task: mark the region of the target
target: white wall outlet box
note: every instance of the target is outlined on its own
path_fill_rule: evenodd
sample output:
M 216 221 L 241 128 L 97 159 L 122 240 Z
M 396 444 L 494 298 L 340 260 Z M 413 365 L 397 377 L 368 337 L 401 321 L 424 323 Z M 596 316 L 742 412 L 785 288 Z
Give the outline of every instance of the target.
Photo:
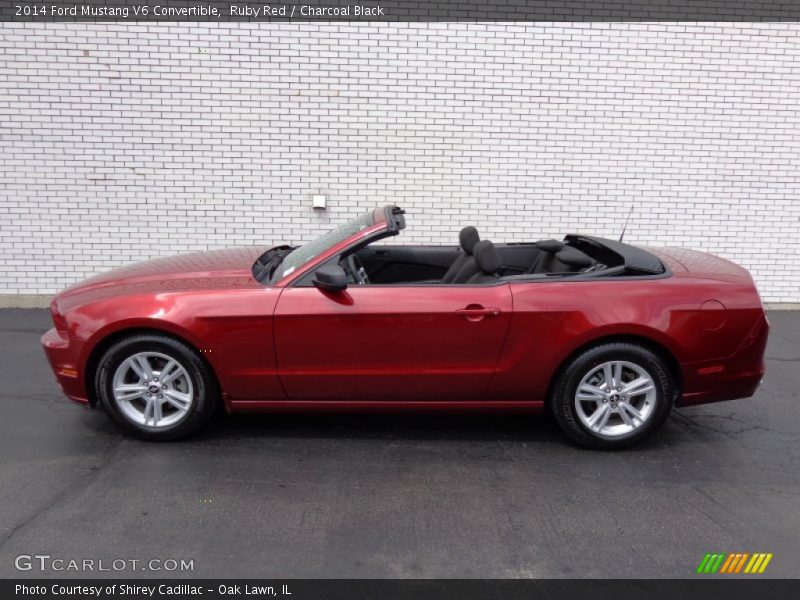
M 326 209 L 326 195 L 312 195 L 312 208 L 316 210 L 322 210 Z

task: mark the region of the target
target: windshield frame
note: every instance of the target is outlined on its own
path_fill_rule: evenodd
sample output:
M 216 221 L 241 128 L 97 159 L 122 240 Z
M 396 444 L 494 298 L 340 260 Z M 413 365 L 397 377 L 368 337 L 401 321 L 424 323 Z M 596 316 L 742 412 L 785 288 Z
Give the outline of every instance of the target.
M 371 238 L 377 234 L 390 235 L 396 235 L 400 228 L 398 221 L 391 217 L 396 209 L 392 204 L 363 214 L 323 234 L 309 243 L 312 243 L 351 223 L 370 216 L 374 223 L 356 231 L 350 235 L 320 251 L 296 266 L 290 273 L 284 274 L 279 263 L 272 277 L 263 283 L 267 286 L 280 288 L 289 286 L 294 281 L 334 255 L 343 251 L 352 245 L 362 242 L 366 238 Z M 308 245 L 308 243 L 295 249 L 292 253 Z M 283 259 L 290 257 L 291 253 Z

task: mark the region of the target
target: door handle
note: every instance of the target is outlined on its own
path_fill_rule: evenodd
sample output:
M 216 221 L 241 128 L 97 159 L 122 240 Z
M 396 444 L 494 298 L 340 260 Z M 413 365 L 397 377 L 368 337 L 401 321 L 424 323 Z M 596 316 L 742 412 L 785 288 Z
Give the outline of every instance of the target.
M 494 307 L 485 307 L 478 305 L 470 305 L 467 307 L 462 309 L 456 310 L 456 314 L 462 316 L 471 321 L 479 321 L 488 316 L 496 316 L 500 315 L 502 311 L 498 308 Z

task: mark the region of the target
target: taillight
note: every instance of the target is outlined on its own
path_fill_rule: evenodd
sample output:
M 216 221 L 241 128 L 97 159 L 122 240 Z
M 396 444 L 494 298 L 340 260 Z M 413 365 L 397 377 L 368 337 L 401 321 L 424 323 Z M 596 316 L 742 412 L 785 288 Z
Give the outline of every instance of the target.
M 66 333 L 68 329 L 66 321 L 59 311 L 55 299 L 50 305 L 52 319 L 55 327 L 57 331 Z

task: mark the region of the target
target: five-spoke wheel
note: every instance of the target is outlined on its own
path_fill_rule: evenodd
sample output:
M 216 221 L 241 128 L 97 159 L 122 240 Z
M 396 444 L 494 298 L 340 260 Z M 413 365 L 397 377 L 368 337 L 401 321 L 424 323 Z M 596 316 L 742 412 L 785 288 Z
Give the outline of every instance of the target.
M 591 431 L 602 437 L 612 438 L 626 435 L 644 424 L 652 415 L 656 400 L 656 388 L 653 379 L 644 368 L 631 362 L 623 361 L 609 361 L 592 368 L 582 379 L 578 386 L 575 396 L 575 408 L 580 421 Z
M 98 364 L 95 385 L 102 405 L 111 417 L 128 431 L 146 439 L 171 439 L 187 435 L 202 426 L 211 416 L 218 405 L 218 394 L 215 379 L 198 353 L 184 343 L 167 336 L 140 334 L 122 339 L 108 348 Z
M 159 352 L 139 352 L 125 359 L 116 370 L 113 379 L 114 399 L 122 412 L 130 419 L 139 424 L 156 428 L 170 426 L 186 416 L 190 410 L 193 400 L 193 385 L 188 372 L 177 360 Z
M 553 387 L 551 408 L 562 429 L 576 442 L 594 448 L 619 448 L 630 444 L 650 434 L 662 424 L 670 411 L 675 395 L 676 383 L 673 375 L 665 361 L 660 355 L 645 347 L 629 343 L 607 343 L 590 348 L 572 360 L 559 374 Z

